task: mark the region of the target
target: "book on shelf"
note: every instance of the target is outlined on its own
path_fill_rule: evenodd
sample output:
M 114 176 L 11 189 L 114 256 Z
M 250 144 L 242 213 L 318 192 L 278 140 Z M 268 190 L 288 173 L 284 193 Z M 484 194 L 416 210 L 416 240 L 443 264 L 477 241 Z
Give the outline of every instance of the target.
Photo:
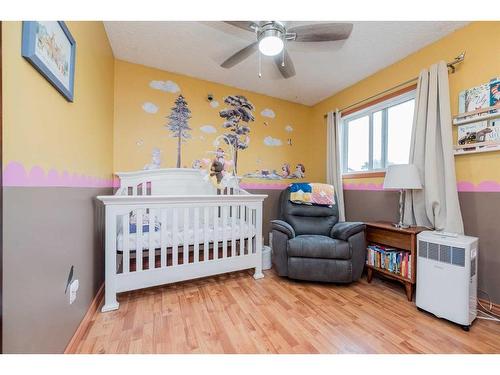
M 411 278 L 411 253 L 403 250 L 377 245 L 369 245 L 367 249 L 367 256 L 366 263 L 371 266 L 382 269 L 406 278 Z

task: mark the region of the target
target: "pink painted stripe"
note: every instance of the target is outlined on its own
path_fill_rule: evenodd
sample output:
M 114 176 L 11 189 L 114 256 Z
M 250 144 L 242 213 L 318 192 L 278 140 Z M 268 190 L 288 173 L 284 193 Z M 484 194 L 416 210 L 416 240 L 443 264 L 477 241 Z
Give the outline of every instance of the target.
M 21 186 L 44 187 L 114 187 L 115 183 L 114 179 L 105 179 L 72 173 L 65 171 L 59 172 L 55 169 L 51 169 L 46 173 L 43 168 L 34 165 L 28 173 L 22 164 L 18 162 L 9 162 L 3 170 L 3 182 L 4 186 Z
M 500 183 L 495 181 L 483 181 L 478 184 L 474 184 L 470 182 L 462 181 L 457 182 L 457 190 L 460 192 L 500 192 Z M 372 191 L 379 191 L 383 190 L 382 184 L 366 184 L 344 183 L 343 186 L 344 190 Z
M 481 182 L 477 185 L 469 182 L 463 181 L 459 181 L 461 182 L 457 182 L 457 188 L 459 192 L 500 192 L 500 183 L 495 181 L 485 181 Z

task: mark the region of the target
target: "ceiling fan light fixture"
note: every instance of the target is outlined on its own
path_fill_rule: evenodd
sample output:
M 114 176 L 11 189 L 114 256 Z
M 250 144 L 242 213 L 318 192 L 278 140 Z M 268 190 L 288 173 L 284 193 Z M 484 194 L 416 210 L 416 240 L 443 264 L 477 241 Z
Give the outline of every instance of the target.
M 282 51 L 284 47 L 284 43 L 282 38 L 282 34 L 280 31 L 272 29 L 273 30 L 268 30 L 263 32 L 259 37 L 259 45 L 258 43 L 259 50 L 263 55 L 270 56 L 274 56 L 278 54 Z

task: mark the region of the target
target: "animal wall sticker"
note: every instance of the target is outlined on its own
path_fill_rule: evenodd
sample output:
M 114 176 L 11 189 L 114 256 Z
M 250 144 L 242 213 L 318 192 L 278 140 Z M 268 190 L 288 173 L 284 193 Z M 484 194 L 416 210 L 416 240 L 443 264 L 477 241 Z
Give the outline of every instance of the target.
M 305 167 L 303 163 L 298 163 L 295 168 L 294 172 L 291 172 L 291 168 L 289 163 L 284 163 L 281 168 L 280 174 L 275 169 L 271 170 L 267 169 L 260 169 L 252 173 L 245 174 L 244 177 L 247 178 L 254 178 L 275 180 L 290 179 L 301 179 L 305 178 Z
M 179 95 L 175 102 L 174 106 L 171 108 L 171 112 L 169 116 L 167 116 L 168 120 L 168 124 L 165 126 L 172 132 L 171 136 L 177 139 L 177 162 L 176 167 L 179 168 L 181 167 L 181 144 L 191 138 L 191 134 L 189 133 L 192 129 L 189 127 L 188 122 L 191 117 L 191 112 L 185 99 L 182 95 Z
M 152 158 L 151 163 L 145 165 L 143 169 L 146 170 L 148 170 L 159 169 L 161 164 L 161 150 L 158 148 L 153 148 L 152 153 Z
M 238 150 L 244 150 L 248 147 L 250 140 L 249 136 L 250 130 L 248 123 L 255 120 L 253 113 L 255 107 L 246 97 L 239 95 L 232 96 L 229 96 L 224 99 L 224 103 L 230 107 L 219 112 L 220 117 L 224 118 L 226 122 L 221 126 L 229 131 L 223 135 L 225 135 L 224 140 L 227 144 L 231 144 L 234 149 L 234 170 L 237 174 L 238 154 Z

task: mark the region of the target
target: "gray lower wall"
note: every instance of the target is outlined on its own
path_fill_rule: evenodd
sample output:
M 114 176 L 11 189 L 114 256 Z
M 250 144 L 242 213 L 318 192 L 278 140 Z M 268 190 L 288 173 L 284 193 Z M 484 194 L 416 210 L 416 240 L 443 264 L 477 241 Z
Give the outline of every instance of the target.
M 269 233 L 271 229 L 270 221 L 278 218 L 279 214 L 279 196 L 282 190 L 250 190 L 246 190 L 253 194 L 267 194 L 268 198 L 265 199 L 263 209 L 263 229 L 264 243 L 268 245 Z
M 102 242 L 103 219 L 102 211 L 97 208 L 94 198 L 98 195 L 111 194 L 111 189 L 102 188 L 28 187 L 6 187 L 3 194 L 4 274 L 4 319 L 3 340 L 5 353 L 62 353 L 81 321 L 104 278 L 104 256 Z M 75 304 L 70 305 L 68 296 L 65 292 L 66 283 L 71 265 L 74 265 L 74 278 L 79 279 L 80 286 Z

